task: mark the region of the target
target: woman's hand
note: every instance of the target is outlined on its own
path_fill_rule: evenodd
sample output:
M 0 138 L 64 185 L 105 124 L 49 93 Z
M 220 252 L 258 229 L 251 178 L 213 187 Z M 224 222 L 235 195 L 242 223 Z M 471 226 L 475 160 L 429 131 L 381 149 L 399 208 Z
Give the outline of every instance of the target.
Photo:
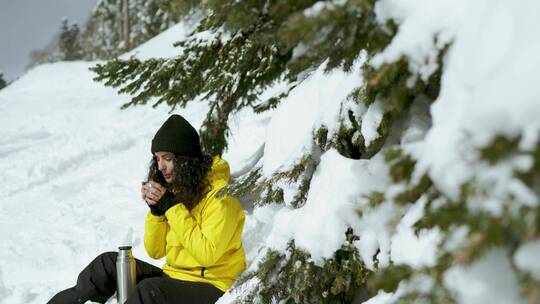
M 142 198 L 149 206 L 153 206 L 157 204 L 158 200 L 159 201 L 166 191 L 166 188 L 165 188 L 160 184 L 156 182 L 152 181 L 148 182 L 142 182 L 141 189 Z

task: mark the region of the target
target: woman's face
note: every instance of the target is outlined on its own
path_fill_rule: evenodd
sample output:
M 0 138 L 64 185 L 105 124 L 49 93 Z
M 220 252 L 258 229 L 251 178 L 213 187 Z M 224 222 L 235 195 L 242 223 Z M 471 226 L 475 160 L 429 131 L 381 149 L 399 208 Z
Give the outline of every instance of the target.
M 167 183 L 171 183 L 175 178 L 176 174 L 175 169 L 174 171 L 175 158 L 174 154 L 169 152 L 156 152 L 155 155 L 156 161 L 158 166 L 158 170 L 161 172 Z

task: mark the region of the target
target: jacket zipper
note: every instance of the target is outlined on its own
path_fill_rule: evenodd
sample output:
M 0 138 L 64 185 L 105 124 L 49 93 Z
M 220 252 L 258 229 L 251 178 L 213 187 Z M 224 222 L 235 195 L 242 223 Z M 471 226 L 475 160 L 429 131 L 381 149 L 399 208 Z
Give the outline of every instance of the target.
M 201 277 L 204 277 L 204 272 L 206 268 L 207 267 L 202 267 L 201 272 Z

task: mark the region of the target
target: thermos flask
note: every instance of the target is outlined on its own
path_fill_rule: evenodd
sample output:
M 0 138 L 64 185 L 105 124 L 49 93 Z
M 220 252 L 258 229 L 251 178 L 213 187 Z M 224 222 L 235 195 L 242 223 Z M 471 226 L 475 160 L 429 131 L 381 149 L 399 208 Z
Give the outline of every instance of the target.
M 116 263 L 117 275 L 117 300 L 119 304 L 123 304 L 126 302 L 127 298 L 131 291 L 135 289 L 136 283 L 136 266 L 134 258 L 131 250 L 132 246 L 121 246 L 119 250 Z

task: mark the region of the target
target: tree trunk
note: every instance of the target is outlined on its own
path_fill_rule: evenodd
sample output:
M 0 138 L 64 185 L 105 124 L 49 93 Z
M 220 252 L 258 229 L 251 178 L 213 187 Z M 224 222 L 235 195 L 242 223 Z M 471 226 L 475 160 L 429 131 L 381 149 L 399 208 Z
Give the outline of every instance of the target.
M 116 20 L 114 20 L 114 24 L 116 25 L 116 29 L 118 32 L 119 43 L 125 41 L 124 34 L 124 28 L 123 23 L 124 25 L 123 16 L 123 9 L 124 1 L 126 0 L 120 0 L 116 2 L 117 8 L 115 16 Z
M 122 11 L 123 19 L 123 36 L 125 44 L 125 49 L 128 50 L 130 49 L 130 32 L 129 11 L 129 0 L 123 0 L 123 7 Z

